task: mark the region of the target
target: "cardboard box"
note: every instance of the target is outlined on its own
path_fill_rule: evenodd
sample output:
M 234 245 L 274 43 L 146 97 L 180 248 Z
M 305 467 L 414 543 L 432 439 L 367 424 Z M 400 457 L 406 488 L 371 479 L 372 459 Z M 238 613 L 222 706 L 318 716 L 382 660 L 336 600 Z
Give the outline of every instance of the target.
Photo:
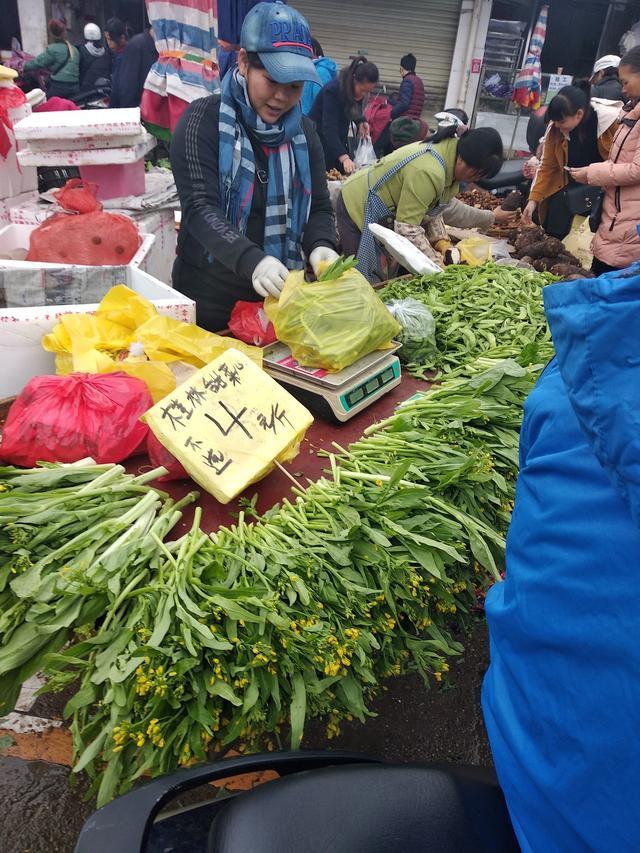
M 66 313 L 93 313 L 98 309 L 98 303 L 77 305 L 10 308 L 0 309 L 0 358 L 2 366 L 0 373 L 0 398 L 14 396 L 20 392 L 28 380 L 35 376 L 55 373 L 55 359 L 53 354 L 45 351 L 41 345 L 42 336 L 52 331 L 60 316 Z M 123 268 L 124 274 L 120 281 L 153 302 L 158 312 L 186 322 L 195 322 L 195 303 L 191 300 L 137 268 L 131 266 Z M 57 267 L 62 272 L 73 268 Z

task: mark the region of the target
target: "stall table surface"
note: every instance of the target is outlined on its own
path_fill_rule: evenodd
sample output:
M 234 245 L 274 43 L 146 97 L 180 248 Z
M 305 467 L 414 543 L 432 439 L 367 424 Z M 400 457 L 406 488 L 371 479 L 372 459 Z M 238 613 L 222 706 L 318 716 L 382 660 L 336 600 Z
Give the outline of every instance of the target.
M 304 489 L 310 481 L 316 481 L 329 466 L 328 457 L 319 455 L 320 450 L 335 451 L 334 442 L 345 448 L 361 437 L 367 427 L 392 415 L 397 405 L 420 391 L 427 391 L 429 384 L 403 373 L 401 383 L 347 422 L 333 423 L 314 415 L 314 421 L 301 444 L 299 455 L 283 466 L 290 476 L 277 468 L 260 481 L 248 487 L 242 495 L 224 506 L 190 479 L 153 483 L 177 500 L 192 491 L 199 491 L 200 497 L 196 504 L 185 509 L 182 518 L 173 534 L 181 534 L 192 525 L 194 505 L 202 509 L 201 528 L 211 533 L 220 527 L 235 524 L 245 498 L 250 500 L 257 494 L 256 513 L 262 514 L 285 498 L 292 499 L 293 479 Z M 140 473 L 149 469 L 148 459 L 138 455 L 127 463 L 128 471 Z

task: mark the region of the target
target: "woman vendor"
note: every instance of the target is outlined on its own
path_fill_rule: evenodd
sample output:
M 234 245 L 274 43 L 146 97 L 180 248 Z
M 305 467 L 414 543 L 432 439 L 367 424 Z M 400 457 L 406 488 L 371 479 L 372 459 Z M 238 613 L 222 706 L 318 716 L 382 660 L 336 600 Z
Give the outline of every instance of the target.
M 391 218 L 395 220 L 395 230 L 407 237 L 420 249 L 427 252 L 427 242 L 421 224 L 426 216 L 441 212 L 459 191 L 459 181 L 473 182 L 483 177 L 492 177 L 498 172 L 503 160 L 503 147 L 499 132 L 493 128 L 466 129 L 464 125 L 453 124 L 440 128 L 428 143 L 419 142 L 401 148 L 351 177 L 345 183 L 337 203 L 337 223 L 344 255 L 357 254 L 359 270 L 371 280 L 379 277 L 377 252 L 374 238 L 367 226 Z
M 311 122 L 301 114 L 300 102 L 305 81 L 319 82 L 314 66 L 310 32 L 306 20 L 290 6 L 275 2 L 258 4 L 247 15 L 243 23 L 237 67 L 229 70 L 222 81 L 221 94 L 197 100 L 183 114 L 171 142 L 171 162 L 181 203 L 182 218 L 172 282 L 178 290 L 196 301 L 197 324 L 214 332 L 225 327 L 236 301 L 259 301 L 269 294 L 278 297 L 289 271 L 303 268 L 306 258 L 316 273 L 321 262 L 337 258 L 334 220 L 326 182 L 324 152 Z

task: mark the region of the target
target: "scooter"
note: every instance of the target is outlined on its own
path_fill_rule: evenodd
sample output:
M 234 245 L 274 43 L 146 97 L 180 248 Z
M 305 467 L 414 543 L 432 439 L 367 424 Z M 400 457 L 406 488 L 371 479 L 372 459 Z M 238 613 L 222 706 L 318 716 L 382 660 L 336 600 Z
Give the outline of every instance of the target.
M 154 780 L 112 801 L 86 820 L 74 853 L 252 853 L 437 853 L 518 853 L 519 848 L 495 773 L 488 768 L 435 764 L 395 764 L 349 752 L 299 751 L 237 757 L 187 769 Z M 279 777 L 240 794 L 224 793 L 214 799 L 212 784 L 239 774 L 275 771 Z M 168 812 L 166 807 L 174 797 L 208 783 L 209 798 Z
M 111 84 L 109 80 L 105 78 L 99 78 L 91 89 L 79 93 L 71 97 L 70 100 L 82 109 L 105 109 L 109 107 L 109 97 L 111 90 Z

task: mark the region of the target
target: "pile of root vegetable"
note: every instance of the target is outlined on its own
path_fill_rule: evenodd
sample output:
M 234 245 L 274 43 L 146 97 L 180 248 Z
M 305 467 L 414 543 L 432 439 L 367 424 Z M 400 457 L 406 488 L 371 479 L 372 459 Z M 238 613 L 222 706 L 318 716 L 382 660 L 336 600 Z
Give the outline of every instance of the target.
M 560 240 L 548 236 L 541 226 L 524 226 L 519 224 L 495 224 L 487 230 L 488 236 L 505 240 L 515 247 L 514 257 L 532 266 L 537 272 L 547 272 L 562 279 L 588 278 L 594 276 L 591 272 L 583 268 L 578 258 L 569 252 Z M 458 199 L 471 206 L 485 210 L 493 210 L 500 206 L 506 210 L 516 210 L 521 206 L 522 198 L 521 193 L 513 191 L 502 200 L 479 187 L 473 187 L 458 195 Z
M 582 268 L 580 261 L 566 249 L 563 243 L 559 239 L 548 236 L 540 226 L 531 226 L 520 229 L 515 242 L 515 257 L 531 265 L 539 272 L 549 272 L 555 276 L 565 279 L 593 277 L 592 273 Z
M 458 195 L 457 199 L 471 207 L 484 210 L 493 210 L 501 206 L 501 199 L 491 193 L 476 186 L 472 185 Z
M 198 497 L 194 492 L 177 503 L 150 485 L 162 469 L 135 478 L 118 465 L 47 465 L 31 470 L 0 467 L 0 714 L 12 711 L 24 681 L 37 671 L 46 673 L 45 691 L 72 690 L 65 709 L 74 745 L 74 773 L 87 772 L 100 805 L 139 780 L 218 755 L 234 743 L 241 751 L 301 743 L 306 719 L 321 715 L 328 721 L 328 735 L 336 734 L 343 718 L 364 720 L 384 678 L 418 670 L 427 683 L 446 680 L 449 657 L 463 652 L 453 635 L 465 625 L 478 593 L 500 577 L 518 462 L 518 437 L 523 404 L 552 348 L 541 308 L 541 288 L 550 277 L 489 265 L 483 268 L 453 267 L 436 277 L 393 283 L 384 294 L 409 290 L 434 310 L 440 354 L 435 366 L 448 374 L 442 384 L 402 405 L 390 419 L 369 428 L 360 440 L 328 457 L 326 476 L 257 519 L 250 503 L 235 524 L 208 535 L 201 528 L 198 507 L 189 533 L 171 539 L 184 507 Z

